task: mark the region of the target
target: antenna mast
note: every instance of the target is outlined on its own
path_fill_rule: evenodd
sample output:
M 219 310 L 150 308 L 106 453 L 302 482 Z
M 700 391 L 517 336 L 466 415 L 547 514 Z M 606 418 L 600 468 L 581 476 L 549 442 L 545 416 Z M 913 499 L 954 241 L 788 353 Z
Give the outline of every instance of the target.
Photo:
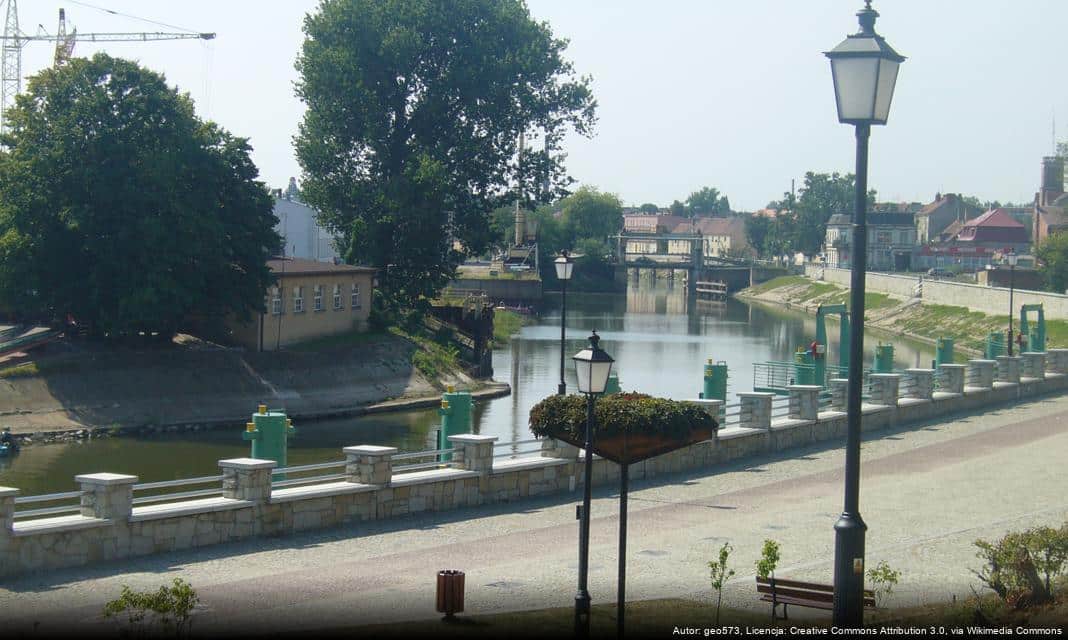
M 2 116 L 12 104 L 20 89 L 21 75 L 21 49 L 27 42 L 19 28 L 17 5 L 16 0 L 8 0 L 4 29 L 4 39 L 2 47 L 2 80 L 0 80 L 0 131 L 6 131 L 7 125 Z

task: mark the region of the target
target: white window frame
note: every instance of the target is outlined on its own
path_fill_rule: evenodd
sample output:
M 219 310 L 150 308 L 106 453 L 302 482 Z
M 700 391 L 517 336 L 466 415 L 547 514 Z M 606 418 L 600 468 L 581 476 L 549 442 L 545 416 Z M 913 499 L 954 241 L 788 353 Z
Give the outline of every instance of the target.
M 294 309 L 294 313 L 304 313 L 304 309 L 303 286 L 298 286 L 294 288 L 294 300 L 293 305 Z
M 360 286 L 357 282 L 352 284 L 351 299 L 351 308 L 354 310 L 362 310 L 362 305 L 360 299 Z
M 323 311 L 323 290 L 322 285 L 316 285 L 314 289 L 313 307 L 315 312 L 319 312 Z
M 281 287 L 275 287 L 272 289 L 271 310 L 272 315 L 282 315 L 284 312 L 284 305 L 283 292 Z
M 340 286 L 339 284 L 335 284 L 333 291 L 333 307 L 336 312 L 343 309 Z

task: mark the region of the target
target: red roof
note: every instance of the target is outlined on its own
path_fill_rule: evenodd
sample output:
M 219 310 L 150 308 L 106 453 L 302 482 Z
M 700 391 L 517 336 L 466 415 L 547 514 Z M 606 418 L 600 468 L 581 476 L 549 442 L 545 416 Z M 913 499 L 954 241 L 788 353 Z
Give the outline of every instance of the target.
M 1024 228 L 1024 225 L 1019 222 L 1014 218 L 1003 208 L 992 209 L 981 215 L 964 223 L 963 227 L 985 227 Z

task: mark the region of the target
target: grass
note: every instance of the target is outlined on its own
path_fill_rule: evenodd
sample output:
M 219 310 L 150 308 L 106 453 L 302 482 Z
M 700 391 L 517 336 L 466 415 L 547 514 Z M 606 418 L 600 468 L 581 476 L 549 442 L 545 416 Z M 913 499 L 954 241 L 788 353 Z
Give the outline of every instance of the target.
M 747 292 L 755 295 L 779 288 L 788 286 L 803 285 L 811 282 L 803 276 L 790 275 L 777 277 L 758 285 L 749 288 Z
M 71 360 L 56 360 L 54 361 L 32 361 L 0 369 L 0 379 L 12 379 L 33 377 L 66 372 L 77 372 L 81 367 L 79 362 Z
M 10 379 L 32 377 L 40 375 L 40 370 L 35 362 L 29 362 L 0 370 L 0 378 Z
M 498 309 L 494 311 L 494 318 L 493 337 L 494 341 L 500 344 L 507 343 L 513 335 L 517 334 L 526 323 L 526 317 L 520 314 L 512 311 Z
M 922 305 L 917 314 L 899 323 L 898 327 L 906 331 L 922 336 L 933 338 L 941 336 L 953 338 L 956 345 L 973 349 L 984 350 L 987 333 L 1007 327 L 1007 316 L 989 316 L 981 312 L 971 311 L 965 307 L 946 305 Z
M 462 369 L 459 356 L 459 351 L 456 346 L 438 341 L 428 333 L 409 333 L 399 327 L 394 326 L 389 328 L 389 333 L 406 339 L 419 346 L 412 354 L 412 365 L 432 382 L 446 375 Z

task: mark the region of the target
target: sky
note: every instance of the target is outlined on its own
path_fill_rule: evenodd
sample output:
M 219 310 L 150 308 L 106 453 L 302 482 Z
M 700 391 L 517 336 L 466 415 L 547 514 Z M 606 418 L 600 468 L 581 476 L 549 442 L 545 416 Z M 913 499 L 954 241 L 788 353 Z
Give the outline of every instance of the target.
M 665 206 L 706 185 L 718 188 L 737 210 L 757 210 L 803 181 L 804 172 L 854 171 L 853 127 L 837 123 L 829 64 L 822 54 L 857 29 L 855 0 L 527 0 L 533 18 L 549 22 L 555 35 L 571 41 L 565 53 L 580 74 L 591 76 L 599 120 L 591 139 L 571 136 L 566 140 L 567 170 L 580 183 L 618 194 L 626 204 L 654 203 Z M 1068 3 L 1061 0 L 876 0 L 873 7 L 881 13 L 875 29 L 907 59 L 901 70 L 888 125 L 872 128 L 869 183 L 881 200 L 931 202 L 937 192 L 959 192 L 986 200 L 1030 202 L 1038 186 L 1042 156 L 1051 154 L 1055 139 L 1068 140 L 1068 64 L 1063 26 L 1068 23 Z M 249 138 L 263 181 L 279 188 L 301 172 L 291 144 L 304 108 L 294 94 L 294 61 L 303 39 L 302 18 L 319 4 L 317 0 L 24 0 L 18 3 L 21 31 L 55 33 L 59 6 L 79 32 L 179 30 L 126 17 L 135 16 L 187 30 L 217 32 L 216 40 L 139 43 L 77 44 L 74 55 L 89 55 L 100 49 L 164 73 L 170 83 L 191 94 L 201 117 L 214 120 L 235 134 Z M 23 76 L 28 76 L 51 64 L 52 48 L 47 42 L 30 42 L 23 51 Z

